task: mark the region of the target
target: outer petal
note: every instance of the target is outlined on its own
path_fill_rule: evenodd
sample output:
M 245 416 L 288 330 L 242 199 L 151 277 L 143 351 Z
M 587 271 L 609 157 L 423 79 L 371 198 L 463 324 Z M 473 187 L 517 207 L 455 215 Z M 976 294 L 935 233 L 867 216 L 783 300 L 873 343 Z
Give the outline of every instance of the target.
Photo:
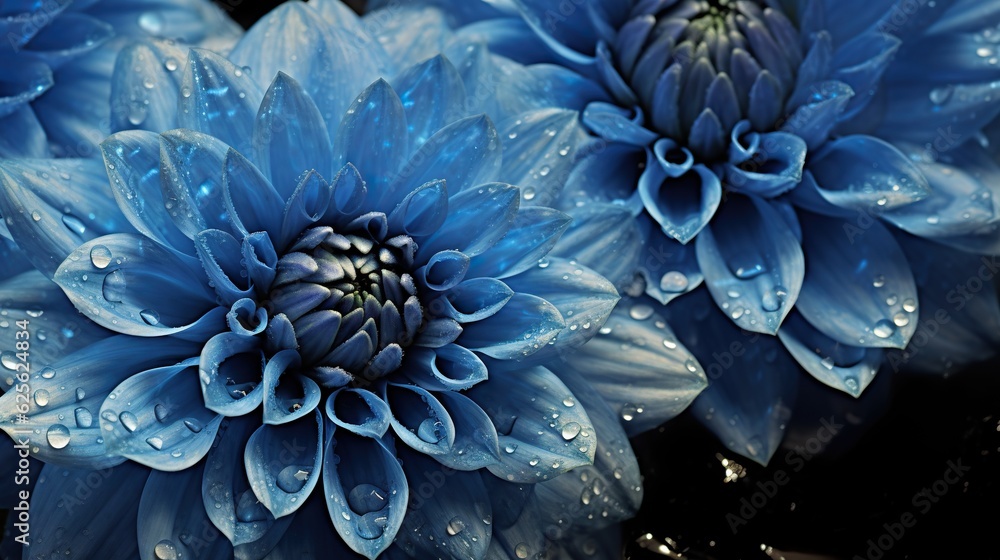
M 418 149 L 436 132 L 453 122 L 467 116 L 464 106 L 466 91 L 458 71 L 447 58 L 439 54 L 421 63 L 411 67 L 392 80 L 393 88 L 398 92 L 403 105 L 409 127 L 410 142 L 411 148 Z
M 123 456 L 161 471 L 175 471 L 187 469 L 202 459 L 213 443 L 223 417 L 206 410 L 200 398 L 197 367 L 199 358 L 195 357 L 175 365 L 147 370 L 132 376 L 116 387 L 105 400 L 100 411 L 100 425 L 104 432 L 105 445 L 109 453 Z
M 223 425 L 218 445 L 211 450 L 206 461 L 201 490 L 205 511 L 212 522 L 240 552 L 242 557 L 261 558 L 274 546 L 293 520 L 291 515 L 276 521 L 274 517 L 258 500 L 250 486 L 243 463 L 244 449 L 251 434 L 259 425 L 259 420 L 248 418 L 226 419 Z M 299 442 L 292 440 L 289 444 L 289 456 L 295 459 L 304 451 Z
M 470 389 L 467 393 L 492 419 L 499 435 L 501 464 L 488 467 L 491 473 L 504 480 L 520 482 L 535 482 L 548 479 L 579 466 L 593 464 L 596 448 L 596 435 L 592 423 L 583 408 L 575 405 L 575 396 L 555 375 L 545 368 L 535 367 L 520 369 L 494 369 L 489 380 Z M 551 414 L 559 414 L 554 420 Z
M 466 324 L 462 333 L 457 340 L 460 345 L 494 358 L 504 360 L 516 359 L 533 354 L 553 340 L 566 326 L 564 319 L 556 307 L 544 299 L 528 294 L 515 294 L 500 311 L 483 320 Z
M 708 375 L 709 386 L 694 403 L 692 409 L 700 421 L 716 434 L 728 449 L 765 466 L 780 443 L 798 391 L 799 372 L 795 363 L 781 347 L 776 338 L 737 330 L 731 322 L 710 306 L 706 292 L 699 290 L 672 303 L 671 313 L 684 318 L 686 328 L 679 336 L 698 358 Z
M 35 372 L 25 385 L 31 393 L 26 409 L 23 402 L 25 391 L 10 390 L 0 398 L 0 425 L 13 438 L 26 436 L 32 440 L 32 450 L 37 458 L 53 463 L 101 468 L 121 463 L 124 459 L 110 453 L 105 447 L 98 416 L 102 404 L 113 388 L 138 372 L 174 363 L 197 352 L 197 345 L 176 339 L 137 339 L 125 336 L 117 336 L 99 341 L 51 363 Z M 29 424 L 15 424 L 16 414 L 26 414 Z M 35 430 L 40 434 L 44 431 L 45 437 L 36 437 Z
M 916 330 L 915 318 L 917 290 L 906 258 L 887 229 L 876 221 L 857 222 L 868 229 L 847 221 L 808 213 L 800 213 L 803 232 L 803 249 L 809 257 L 809 263 L 800 295 L 796 306 L 805 319 L 824 334 L 843 344 L 867 347 L 904 347 Z
M 148 41 L 126 45 L 116 59 L 111 85 L 111 130 L 117 132 L 136 128 L 159 133 L 177 127 L 177 109 L 182 79 L 182 70 L 187 66 L 188 49 L 163 41 Z
M 416 260 L 423 263 L 439 251 L 451 249 L 460 251 L 473 258 L 494 246 L 508 232 L 518 212 L 518 189 L 512 185 L 501 183 L 490 183 L 453 194 L 448 202 L 448 215 L 443 225 L 436 233 L 425 240 L 418 249 Z
M 161 560 L 174 554 L 178 558 L 203 555 L 210 558 L 227 558 L 233 555 L 233 545 L 225 538 L 206 538 L 205 528 L 211 524 L 202 500 L 201 489 L 204 464 L 200 463 L 181 472 L 165 472 L 154 470 L 146 481 L 139 503 L 138 518 L 138 533 L 139 553 L 141 560 Z
M 140 506 L 136 497 L 140 495 L 149 473 L 148 469 L 128 462 L 113 468 L 96 471 L 80 469 L 66 469 L 47 464 L 38 476 L 38 481 L 32 494 L 31 509 L 37 512 L 51 512 L 31 519 L 30 545 L 24 548 L 25 557 L 67 557 L 71 555 L 86 558 L 100 558 L 110 560 L 131 560 L 139 556 L 135 539 L 137 514 Z M 77 490 L 81 485 L 90 491 L 81 496 L 77 495 Z M 81 539 L 81 533 L 90 537 Z
M 548 516 L 572 538 L 580 533 L 614 524 L 635 516 L 643 498 L 642 482 L 637 461 L 616 413 L 607 404 L 599 393 L 582 377 L 569 369 L 561 369 L 557 375 L 573 390 L 578 406 L 584 407 L 592 420 L 598 436 L 594 465 L 577 467 L 568 474 L 542 483 L 536 487 L 535 496 L 543 506 L 542 514 Z
M 409 497 L 408 484 L 404 473 L 392 450 L 379 440 L 362 437 L 328 424 L 323 469 L 323 486 L 327 500 L 328 513 L 338 533 L 351 549 L 372 560 L 389 547 L 400 528 L 404 518 Z
M 794 313 L 778 333 L 779 338 L 789 352 L 804 369 L 824 384 L 857 397 L 872 381 L 882 362 L 884 352 L 877 348 L 863 348 L 841 344 L 823 335 L 802 318 L 798 313 Z
M 655 427 L 672 418 L 684 410 L 707 385 L 704 371 L 684 345 L 680 344 L 662 316 L 654 312 L 654 302 L 646 298 L 635 299 L 627 298 L 620 302 L 596 337 L 584 346 L 562 355 L 563 361 L 598 391 L 611 408 L 619 414 L 629 434 L 634 435 Z
M 208 228 L 227 229 L 229 224 L 223 193 L 223 173 L 225 160 L 229 147 L 226 143 L 212 136 L 191 130 L 180 129 L 164 132 L 160 137 L 160 173 L 164 204 L 176 226 L 188 237 L 193 239 L 198 232 Z
M 217 54 L 203 49 L 192 49 L 189 56 L 189 64 L 182 83 L 182 93 L 178 107 L 178 123 L 181 127 L 195 130 L 215 137 L 245 154 L 251 153 L 251 143 L 254 119 L 263 95 L 257 83 L 239 67 Z
M 566 233 L 561 236 L 558 242 L 548 256 L 571 259 L 593 270 L 606 278 L 614 285 L 621 286 L 626 282 L 631 280 L 639 263 L 642 246 L 640 233 L 629 210 L 619 205 L 593 203 L 569 211 L 573 221 Z
M 734 195 L 720 211 L 716 220 L 698 236 L 696 247 L 699 267 L 705 276 L 706 284 L 716 303 L 738 326 L 746 330 L 773 335 L 792 308 L 800 290 L 805 273 L 805 263 L 802 249 L 795 234 L 769 202 L 757 198 Z
M 37 269 L 51 276 L 62 261 L 80 243 L 103 234 L 130 230 L 109 192 L 107 177 L 100 162 L 92 160 L 8 160 L 0 164 L 0 209 L 11 235 Z
M 477 470 L 500 462 L 498 435 L 488 415 L 472 400 L 456 391 L 442 391 L 435 395 L 450 416 L 455 426 L 455 437 L 451 453 L 431 456 L 438 462 L 454 469 L 464 471 Z
M 640 178 L 638 190 L 645 208 L 663 228 L 664 232 L 685 244 L 695 237 L 713 216 L 721 201 L 722 192 L 720 180 L 715 174 L 703 165 L 697 164 L 685 173 L 675 178 L 666 177 L 663 172 L 658 171 L 658 165 L 650 165 Z
M 478 472 L 454 471 L 436 464 L 430 458 L 412 451 L 401 452 L 403 467 L 409 484 L 416 488 L 426 488 L 427 481 L 440 479 L 446 481 L 443 487 L 439 486 L 429 495 L 415 493 L 411 499 L 396 542 L 406 553 L 415 558 L 432 556 L 436 558 L 455 560 L 470 558 L 484 558 L 491 541 L 492 526 L 485 522 L 492 514 L 489 495 Z
M 149 239 L 135 234 L 112 234 L 85 243 L 72 252 L 55 273 L 54 278 L 77 308 L 94 322 L 115 331 L 136 336 L 160 336 L 185 331 L 215 306 L 214 296 L 203 283 L 203 276 L 191 259 L 164 247 Z

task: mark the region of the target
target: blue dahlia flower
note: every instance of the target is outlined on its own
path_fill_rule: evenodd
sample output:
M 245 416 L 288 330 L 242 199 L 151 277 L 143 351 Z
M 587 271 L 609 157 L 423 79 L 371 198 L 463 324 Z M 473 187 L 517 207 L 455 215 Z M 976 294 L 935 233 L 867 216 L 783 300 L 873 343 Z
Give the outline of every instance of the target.
M 643 234 L 630 253 L 635 274 L 620 285 L 628 295 L 611 315 L 641 333 L 667 320 L 698 362 L 674 362 L 665 374 L 689 367 L 707 370 L 711 385 L 694 404 L 697 415 L 732 450 L 765 464 L 779 444 L 796 397 L 800 367 L 823 383 L 857 398 L 881 368 L 945 373 L 991 355 L 1000 343 L 1000 312 L 993 283 L 1000 246 L 1000 218 L 995 201 L 1000 170 L 982 128 L 1000 113 L 998 71 L 1000 10 L 996 3 L 969 1 L 875 1 L 529 0 L 470 2 L 431 0 L 406 8 L 424 14 L 424 32 L 481 41 L 500 56 L 539 69 L 557 65 L 577 76 L 552 84 L 562 92 L 549 98 L 581 111 L 582 123 L 607 146 L 576 167 L 557 205 L 564 209 L 602 201 L 630 211 Z M 586 369 L 589 349 L 600 348 L 600 337 L 571 358 Z M 370 17 L 392 10 L 392 2 L 376 2 Z M 623 406 L 623 417 L 635 417 L 635 406 Z
M 95 156 L 97 144 L 109 131 L 108 98 L 111 72 L 117 51 L 127 37 L 154 37 L 221 48 L 239 38 L 239 29 L 208 0 L 163 1 L 159 0 L 21 0 L 1 3 L 0 9 L 0 72 L 4 76 L 0 96 L 0 157 Z
M 399 71 L 363 22 L 334 0 L 284 4 L 252 28 L 227 56 L 148 40 L 121 51 L 114 74 L 114 92 L 145 91 L 142 117 L 100 143 L 103 159 L 25 159 L 0 161 L 0 210 L 13 237 L 36 269 L 0 283 L 7 321 L 26 321 L 33 333 L 29 365 L 11 350 L 0 354 L 6 394 L 0 398 L 0 427 L 46 464 L 33 491 L 33 542 L 25 554 L 112 558 L 236 558 L 374 557 L 524 558 L 618 555 L 616 522 L 635 513 L 642 495 L 637 462 L 610 400 L 637 397 L 650 371 L 621 372 L 617 344 L 606 345 L 584 374 L 565 364 L 597 332 L 629 331 L 606 321 L 620 294 L 598 269 L 617 271 L 616 253 L 636 227 L 600 204 L 570 214 L 521 202 L 535 197 L 513 185 L 545 168 L 561 170 L 589 143 L 573 111 L 533 108 L 497 125 L 475 109 L 498 98 L 479 88 L 485 56 L 474 47 L 456 65 L 441 54 Z M 705 387 L 704 374 L 692 368 L 671 389 L 659 387 L 647 395 L 651 415 L 677 414 Z M 635 346 L 676 344 L 665 329 L 654 341 L 641 332 L 630 338 Z M 127 115 L 132 96 L 111 95 L 112 112 Z M 13 349 L 19 339 L 13 327 L 0 333 Z

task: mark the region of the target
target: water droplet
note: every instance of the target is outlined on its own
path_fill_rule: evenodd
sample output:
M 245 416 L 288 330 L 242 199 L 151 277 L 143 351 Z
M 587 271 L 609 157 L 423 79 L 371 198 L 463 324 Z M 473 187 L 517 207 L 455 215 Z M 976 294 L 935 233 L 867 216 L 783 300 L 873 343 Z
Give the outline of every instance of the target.
M 443 424 L 435 418 L 427 418 L 421 422 L 417 430 L 417 434 L 419 438 L 428 443 L 436 444 L 444 437 Z
M 162 422 L 165 420 L 169 413 L 168 409 L 162 404 L 157 403 L 154 407 L 154 415 L 157 421 Z
M 896 313 L 893 317 L 893 323 L 898 327 L 904 327 L 909 324 L 910 320 L 908 316 L 904 313 L 900 312 L 901 313 Z
M 904 311 L 911 313 L 916 311 L 917 307 L 916 301 L 912 299 L 905 299 L 902 305 Z
M 361 515 L 380 511 L 388 505 L 388 493 L 377 486 L 370 484 L 359 484 L 350 491 L 347 497 L 348 505 L 356 514 Z
M 529 553 L 529 546 L 525 543 L 518 543 L 515 548 L 515 555 L 519 558 L 523 559 L 528 557 Z
M 976 51 L 977 55 L 983 58 L 987 58 L 993 56 L 994 52 L 992 48 L 986 47 L 979 47 Z
M 32 219 L 37 222 L 41 220 L 41 214 L 37 211 L 33 211 L 31 215 Z
M 895 333 L 896 329 L 892 322 L 885 319 L 876 322 L 872 332 L 879 338 L 889 338 Z
M 536 190 L 532 187 L 527 187 L 523 189 L 522 194 L 523 200 L 530 201 L 534 199 L 536 195 Z
M 146 443 L 150 445 L 153 449 L 157 450 L 161 450 L 163 446 L 163 440 L 158 437 L 154 436 L 146 439 Z
M 105 245 L 97 245 L 92 248 L 90 255 L 92 264 L 99 269 L 104 269 L 109 265 L 112 259 L 112 253 Z
M 509 443 L 505 445 L 504 449 L 506 453 L 511 454 L 515 452 L 517 448 L 517 444 Z
M 653 308 L 646 304 L 637 304 L 632 306 L 629 312 L 630 317 L 636 320 L 645 320 L 652 316 L 654 312 Z
M 563 405 L 569 408 L 574 406 L 575 402 L 573 398 L 571 397 L 567 397 L 562 401 Z
M 670 271 L 663 275 L 660 280 L 660 290 L 671 293 L 677 293 L 682 292 L 688 288 L 689 284 L 689 279 L 684 273 L 677 271 Z
M 698 370 L 698 364 L 692 359 L 690 359 L 685 362 L 685 366 L 688 371 L 692 373 L 696 373 Z
M 622 419 L 628 422 L 633 420 L 637 415 L 637 409 L 636 405 L 629 403 L 624 403 L 621 410 L 621 415 Z
M 856 393 L 859 388 L 859 384 L 858 380 L 854 377 L 846 377 L 844 380 L 845 387 L 852 393 Z
M 570 422 L 563 426 L 561 433 L 563 440 L 570 441 L 574 439 L 579 435 L 582 430 L 581 425 L 575 422 Z
M 164 65 L 167 71 L 173 72 L 177 70 L 179 66 L 177 59 L 170 57 L 165 60 Z
M 310 472 L 307 468 L 293 465 L 289 465 L 280 471 L 276 479 L 276 483 L 279 488 L 285 492 L 290 493 L 295 493 L 301 490 L 304 486 L 309 477 Z
M 46 440 L 52 448 L 59 449 L 65 448 L 70 443 L 70 433 L 68 428 L 61 424 L 54 424 L 46 431 Z
M 34 400 L 37 405 L 41 407 L 46 406 L 49 402 L 49 398 L 50 396 L 48 391 L 44 389 L 40 389 L 34 392 Z
M 458 517 L 454 517 L 448 524 L 446 528 L 447 535 L 454 536 L 459 534 L 465 530 L 466 526 L 463 520 Z
M 46 367 L 41 371 L 40 376 L 44 379 L 51 379 L 55 377 L 56 371 L 50 367 Z
M 145 323 L 149 325 L 154 326 L 158 325 L 160 321 L 160 316 L 158 312 L 154 310 L 150 309 L 145 309 L 140 312 L 140 316 Z
M 833 358 L 828 356 L 821 360 L 821 365 L 827 369 L 831 370 L 836 366 L 835 362 Z
M 885 284 L 885 277 L 881 275 L 879 275 L 874 278 L 873 282 L 873 286 L 876 288 L 880 288 L 884 286 Z
M 79 402 L 79 401 L 83 401 L 86 396 L 86 392 L 82 387 L 78 387 L 75 391 L 76 400 Z
M 119 414 L 119 419 L 127 431 L 133 432 L 137 429 L 138 425 L 138 420 L 135 415 L 130 412 L 126 411 Z
M 105 276 L 102 287 L 102 294 L 105 300 L 109 302 L 120 302 L 124 301 L 126 288 L 126 282 L 124 272 L 119 269 L 116 269 Z
M 183 423 L 187 429 L 194 433 L 200 433 L 204 428 L 203 424 L 199 421 L 193 418 L 188 418 L 183 421 Z
M 177 549 L 173 542 L 168 539 L 162 540 L 154 546 L 154 553 L 157 560 L 175 560 L 178 558 Z
M 90 428 L 93 424 L 93 415 L 86 407 L 79 407 L 74 410 L 75 420 L 79 428 Z

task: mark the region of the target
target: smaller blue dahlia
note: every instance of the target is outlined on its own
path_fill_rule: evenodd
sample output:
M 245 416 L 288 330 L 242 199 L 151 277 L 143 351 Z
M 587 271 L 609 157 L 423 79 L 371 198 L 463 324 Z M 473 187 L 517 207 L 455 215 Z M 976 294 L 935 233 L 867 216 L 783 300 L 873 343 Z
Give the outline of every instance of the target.
M 0 157 L 97 156 L 95 146 L 108 132 L 109 121 L 107 100 L 116 52 L 122 47 L 123 37 L 158 37 L 190 44 L 223 48 L 236 40 L 240 33 L 236 25 L 208 0 L 33 0 L 0 3 L 0 71 L 4 77 L 0 90 Z

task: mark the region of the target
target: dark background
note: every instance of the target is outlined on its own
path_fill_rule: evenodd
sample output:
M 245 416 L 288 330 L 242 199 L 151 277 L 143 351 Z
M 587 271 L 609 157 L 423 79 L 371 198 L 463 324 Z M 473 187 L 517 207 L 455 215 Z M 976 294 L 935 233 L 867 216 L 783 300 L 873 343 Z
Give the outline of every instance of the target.
M 671 558 L 714 559 L 786 559 L 790 560 L 928 558 L 1000 558 L 997 541 L 1000 462 L 1000 362 L 992 362 L 943 378 L 881 374 L 859 402 L 804 377 L 803 389 L 785 449 L 779 450 L 766 468 L 729 453 L 689 413 L 633 441 L 645 478 L 646 495 L 640 514 L 624 526 L 625 556 L 634 560 Z M 237 22 L 248 27 L 280 1 L 217 0 Z M 818 419 L 832 417 L 846 427 L 817 455 L 795 453 L 795 444 L 811 450 L 809 438 L 817 435 Z M 950 462 L 970 469 L 954 484 L 943 486 L 942 480 Z M 722 459 L 734 460 L 744 468 L 743 476 L 727 483 Z M 935 502 L 915 495 L 936 482 L 948 491 Z M 347 1 L 357 8 L 363 1 Z

